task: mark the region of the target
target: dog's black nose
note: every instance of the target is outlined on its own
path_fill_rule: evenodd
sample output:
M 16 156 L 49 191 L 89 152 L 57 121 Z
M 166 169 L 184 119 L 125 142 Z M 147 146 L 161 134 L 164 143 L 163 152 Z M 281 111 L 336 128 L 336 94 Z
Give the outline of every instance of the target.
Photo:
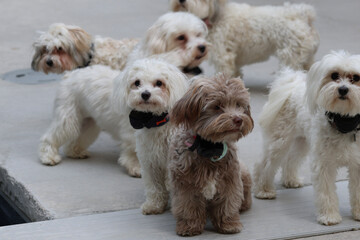
M 151 94 L 150 92 L 146 91 L 141 94 L 142 99 L 146 101 L 150 98 Z
M 237 117 L 233 118 L 234 125 L 235 123 L 237 126 L 241 126 L 243 121 L 242 118 L 238 117 Z
M 187 0 L 179 0 L 179 1 L 181 4 L 185 2 Z
M 53 61 L 51 59 L 47 59 L 49 60 L 46 60 L 46 64 L 50 67 L 54 66 L 53 65 Z
M 206 46 L 204 45 L 199 45 L 198 48 L 200 52 L 204 53 L 206 49 Z
M 348 93 L 349 89 L 345 86 L 342 86 L 338 88 L 338 93 L 341 95 L 339 96 L 344 96 Z

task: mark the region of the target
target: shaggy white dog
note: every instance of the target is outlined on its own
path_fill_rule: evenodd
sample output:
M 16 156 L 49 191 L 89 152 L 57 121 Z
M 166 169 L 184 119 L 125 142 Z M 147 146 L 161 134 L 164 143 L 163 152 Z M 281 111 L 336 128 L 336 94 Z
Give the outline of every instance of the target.
M 139 40 L 137 39 L 127 39 L 117 40 L 110 38 L 106 38 L 99 36 L 95 36 L 94 38 L 83 29 L 77 26 L 70 25 L 66 25 L 62 23 L 55 23 L 49 26 L 48 32 L 43 32 L 35 42 L 33 43 L 34 53 L 31 65 L 34 71 L 38 71 L 58 73 L 62 73 L 66 71 L 97 64 L 107 65 L 116 70 L 122 70 L 126 64 L 128 55 L 132 52 L 133 48 L 138 44 Z
M 312 163 L 314 191 L 316 196 L 316 202 L 318 213 L 318 220 L 321 224 L 330 225 L 341 222 L 335 183 L 338 168 L 344 166 L 348 167 L 349 173 L 349 189 L 353 218 L 360 221 L 360 142 L 357 138 L 360 121 L 360 55 L 351 55 L 343 51 L 338 51 L 325 56 L 311 67 L 308 73 L 286 70 L 281 73 L 272 86 L 268 101 L 265 105 L 260 117 L 260 124 L 263 128 L 264 142 L 264 153 L 263 160 L 255 166 L 255 196 L 259 198 L 276 198 L 276 193 L 273 183 L 277 168 L 282 165 L 283 186 L 296 188 L 302 186 L 297 176 L 297 170 L 302 160 L 310 153 Z
M 57 150 L 63 145 L 67 143 L 66 155 L 73 158 L 85 158 L 89 155 L 85 150 L 98 136 L 100 128 L 112 134 L 115 139 L 119 139 L 122 151 L 119 161 L 127 170 L 131 176 L 140 176 L 140 166 L 135 151 L 134 131 L 131 127 L 128 120 L 123 120 L 123 116 L 112 112 L 110 97 L 113 86 L 113 80 L 120 72 L 104 66 L 95 65 L 88 68 L 80 69 L 65 74 L 55 101 L 55 114 L 52 124 L 41 140 L 39 153 L 42 164 L 55 165 L 62 160 Z M 134 51 L 128 64 L 131 69 L 135 59 L 144 57 L 161 58 L 192 75 L 191 68 L 195 69 L 205 58 L 207 53 L 207 43 L 205 39 L 207 32 L 206 25 L 199 19 L 190 13 L 167 13 L 159 18 L 147 32 L 144 38 Z M 184 28 L 183 20 L 189 23 Z
M 152 62 L 148 62 L 146 74 L 138 74 L 136 69 L 127 73 L 133 77 L 124 77 L 126 80 L 123 87 L 124 92 L 118 92 L 118 99 L 125 100 L 119 108 L 128 109 L 131 125 L 137 130 L 135 134 L 136 138 L 136 150 L 141 166 L 143 179 L 145 184 L 146 200 L 141 207 L 143 214 L 158 214 L 163 212 L 168 204 L 169 194 L 167 187 L 167 178 L 168 148 L 169 142 L 175 129 L 168 124 L 168 112 L 179 98 L 180 99 L 188 88 L 187 77 L 175 66 L 164 63 L 158 62 L 155 70 Z
M 197 17 L 192 14 L 182 12 L 174 13 L 170 12 L 161 16 L 148 30 L 145 37 L 143 39 L 135 48 L 133 52 L 129 55 L 128 65 L 131 65 L 134 60 L 151 56 L 159 56 L 163 59 L 170 62 L 181 69 L 185 73 L 189 73 L 192 75 L 200 74 L 198 67 L 207 56 L 209 45 L 205 38 L 207 37 L 208 31 L 206 25 Z
M 209 34 L 208 39 L 213 46 L 210 55 L 210 60 L 215 66 L 217 71 L 226 73 L 235 76 L 242 75 L 241 68 L 242 66 L 267 60 L 271 55 L 275 55 L 279 59 L 280 65 L 284 65 L 289 66 L 295 69 L 308 69 L 311 65 L 313 61 L 313 57 L 319 45 L 319 37 L 317 32 L 312 25 L 315 18 L 315 11 L 313 7 L 305 4 L 290 4 L 286 3 L 282 6 L 251 6 L 247 4 L 227 3 L 227 0 L 170 0 L 170 6 L 173 11 L 187 11 L 192 13 L 201 18 L 207 25 L 209 29 Z

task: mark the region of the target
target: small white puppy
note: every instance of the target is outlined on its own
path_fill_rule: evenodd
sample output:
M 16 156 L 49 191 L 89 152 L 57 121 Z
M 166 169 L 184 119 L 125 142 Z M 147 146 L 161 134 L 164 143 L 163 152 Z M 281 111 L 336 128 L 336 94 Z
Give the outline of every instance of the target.
M 272 55 L 276 56 L 279 60 L 281 65 L 289 66 L 295 69 L 307 69 L 312 65 L 314 55 L 317 50 L 319 43 L 319 37 L 317 32 L 312 25 L 315 18 L 315 11 L 312 6 L 304 4 L 291 4 L 285 3 L 284 6 L 251 6 L 247 4 L 227 3 L 227 0 L 170 0 L 170 6 L 173 11 L 187 11 L 192 13 L 202 19 L 207 25 L 209 29 L 209 34 L 208 39 L 213 46 L 210 55 L 210 60 L 215 66 L 217 71 L 226 73 L 235 76 L 242 75 L 241 68 L 242 66 L 258 62 L 265 61 Z
M 313 183 L 318 213 L 318 221 L 325 225 L 332 225 L 341 222 L 335 184 L 338 167 L 348 166 L 350 200 L 353 218 L 360 221 L 360 141 L 357 133 L 360 127 L 360 55 L 351 55 L 343 51 L 338 51 L 325 56 L 311 67 L 308 73 L 284 70 L 272 85 L 268 101 L 265 105 L 260 117 L 260 124 L 263 129 L 264 143 L 264 153 L 263 160 L 255 166 L 255 196 L 259 198 L 276 198 L 276 193 L 273 183 L 277 169 L 281 164 L 284 186 L 296 188 L 302 186 L 297 176 L 297 170 L 300 164 L 310 151 L 313 174 Z
M 139 41 L 138 39 L 127 39 L 117 40 L 110 38 L 106 38 L 99 36 L 95 36 L 94 38 L 83 29 L 77 26 L 70 25 L 66 25 L 62 23 L 55 23 L 49 26 L 48 32 L 43 32 L 35 42 L 33 43 L 34 53 L 31 65 L 33 70 L 47 73 L 51 72 L 56 73 L 60 73 L 78 68 L 85 67 L 89 65 L 101 64 L 109 66 L 114 69 L 121 70 L 125 67 L 128 56 Z
M 143 179 L 145 184 L 146 200 L 141 207 L 143 214 L 158 214 L 163 212 L 168 204 L 169 194 L 167 187 L 168 146 L 175 130 L 168 123 L 168 113 L 177 100 L 179 100 L 185 93 L 188 87 L 187 78 L 178 68 L 165 62 L 147 60 L 142 62 L 141 67 L 146 66 L 146 71 L 141 71 L 136 67 L 129 71 L 124 75 L 123 92 L 117 92 L 118 101 L 125 100 L 119 108 L 128 109 L 131 124 L 134 129 L 140 129 L 135 133 L 136 139 L 136 150 L 141 166 Z

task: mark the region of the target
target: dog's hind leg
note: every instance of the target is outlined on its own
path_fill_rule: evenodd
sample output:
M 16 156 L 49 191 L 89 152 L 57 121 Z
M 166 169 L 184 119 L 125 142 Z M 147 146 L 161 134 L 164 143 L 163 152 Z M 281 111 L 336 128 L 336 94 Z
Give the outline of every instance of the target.
M 79 159 L 83 159 L 89 157 L 89 153 L 86 150 L 97 138 L 101 130 L 96 124 L 96 122 L 91 118 L 85 118 L 82 123 L 82 127 L 81 128 L 79 137 L 74 141 L 70 142 L 66 147 L 66 156 L 72 158 Z
M 58 164 L 61 160 L 61 156 L 59 154 L 59 148 L 66 143 L 75 139 L 79 136 L 80 131 L 81 127 L 82 119 L 76 108 L 67 106 L 68 107 L 64 107 L 65 103 L 64 105 L 58 106 L 55 110 L 55 115 L 53 120 L 49 128 L 45 134 L 41 138 L 38 151 L 40 160 L 43 164 L 48 165 L 54 165 Z
M 302 181 L 298 178 L 298 170 L 301 164 L 304 160 L 307 155 L 309 150 L 309 146 L 305 138 L 303 138 L 299 137 L 294 140 L 291 145 L 290 150 L 287 156 L 282 163 L 282 183 L 284 187 L 289 188 L 298 188 L 303 186 L 303 185 Z
M 274 140 L 270 140 L 270 142 L 265 143 L 264 148 L 263 158 L 262 162 L 255 164 L 254 179 L 255 184 L 254 191 L 255 197 L 262 199 L 272 199 L 276 197 L 276 192 L 274 184 L 274 179 L 277 171 L 282 161 L 287 154 L 291 139 L 285 136 L 281 136 L 283 137 L 278 137 Z
M 121 152 L 120 156 L 118 160 L 118 163 L 126 169 L 128 174 L 133 177 L 141 177 L 141 169 L 140 165 L 135 149 L 136 146 L 134 134 L 134 133 L 128 130 L 131 128 L 123 128 L 122 127 L 120 136 L 121 134 L 120 144 Z

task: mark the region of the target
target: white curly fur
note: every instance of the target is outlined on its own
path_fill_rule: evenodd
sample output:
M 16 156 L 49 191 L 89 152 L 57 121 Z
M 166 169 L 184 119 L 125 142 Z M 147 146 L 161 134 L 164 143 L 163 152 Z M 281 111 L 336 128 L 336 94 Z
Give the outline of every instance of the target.
M 210 61 L 214 64 L 217 71 L 226 73 L 235 76 L 242 75 L 241 67 L 250 64 L 267 60 L 272 55 L 276 56 L 279 60 L 281 66 L 288 66 L 296 70 L 307 69 L 312 65 L 314 55 L 319 45 L 319 37 L 317 32 L 312 25 L 315 18 L 315 11 L 312 6 L 304 4 L 292 4 L 286 3 L 282 6 L 251 6 L 247 4 L 229 3 L 225 0 L 188 0 L 180 2 L 179 0 L 170 0 L 170 6 L 173 11 L 187 11 L 192 13 L 204 20 L 207 24 L 209 28 L 208 40 L 212 45 L 212 49 L 210 53 Z
M 124 73 L 120 75 L 120 71 L 113 70 L 108 67 L 96 65 L 66 73 L 55 102 L 55 116 L 49 129 L 42 138 L 39 149 L 39 154 L 41 162 L 48 165 L 55 165 L 62 161 L 58 151 L 61 146 L 74 140 L 66 150 L 67 156 L 75 158 L 86 158 L 88 154 L 85 149 L 97 138 L 100 130 L 97 125 L 102 125 L 101 129 L 110 132 L 115 139 L 121 139 L 120 143 L 122 151 L 119 161 L 127 170 L 131 176 L 140 176 L 140 166 L 135 151 L 134 131 L 129 124 L 128 116 L 124 117 L 123 109 L 126 105 L 120 105 L 116 101 L 111 104 L 108 96 L 113 88 L 113 79 L 118 75 L 117 79 L 130 77 L 128 68 L 134 69 L 133 63 L 144 57 L 149 57 L 153 59 L 162 59 L 180 68 L 184 66 L 196 66 L 206 57 L 207 51 L 202 52 L 198 49 L 198 45 L 208 45 L 205 39 L 207 32 L 206 27 L 201 20 L 189 13 L 167 13 L 159 18 L 149 30 L 133 52 Z M 155 46 L 149 43 L 153 38 L 157 38 L 166 48 L 154 50 Z M 187 35 L 187 42 L 175 40 L 180 35 Z M 114 98 L 121 99 L 125 93 L 119 95 L 116 90 Z M 117 106 L 117 113 L 112 112 L 110 105 Z M 189 22 L 185 29 L 182 22 L 184 19 Z M 92 118 L 100 118 L 103 120 L 96 120 L 96 125 Z M 122 81 L 118 80 L 114 82 L 121 85 Z M 104 115 L 96 114 L 102 111 Z M 165 37 L 162 33 L 169 33 Z M 115 89 L 122 89 L 120 85 Z
M 147 69 L 140 73 L 137 68 L 133 68 L 133 70 L 128 72 L 131 77 L 126 77 L 123 83 L 123 92 L 118 92 L 118 98 L 126 102 L 119 101 L 120 105 L 126 105 L 128 110 L 128 115 L 131 109 L 144 112 L 151 112 L 159 115 L 164 112 L 168 112 L 179 98 L 180 99 L 188 88 L 187 77 L 174 66 L 169 64 L 159 62 L 155 64 L 149 61 L 146 67 Z M 144 128 L 136 131 L 136 151 L 141 165 L 142 175 L 145 184 L 146 200 L 141 207 L 143 214 L 155 214 L 162 213 L 168 204 L 169 194 L 167 187 L 167 178 L 168 146 L 175 130 L 169 123 L 162 126 L 148 129 Z M 150 93 L 150 98 L 145 100 L 141 97 L 144 92 Z M 159 81 L 163 84 L 160 87 L 155 84 Z M 138 80 L 138 86 L 134 84 Z
M 147 31 L 141 42 L 136 46 L 133 52 L 129 55 L 128 65 L 131 65 L 134 60 L 152 56 L 160 57 L 165 60 L 170 62 L 181 69 L 188 67 L 190 68 L 199 66 L 200 64 L 207 56 L 209 45 L 206 39 L 208 33 L 206 25 L 198 18 L 192 14 L 183 12 L 175 13 L 169 12 L 159 17 L 158 19 Z M 184 40 L 178 39 L 183 36 Z
M 122 70 L 126 65 L 128 56 L 139 41 L 138 39 L 125 39 L 117 40 L 107 37 L 95 36 L 94 38 L 84 30 L 78 26 L 68 25 L 61 23 L 55 23 L 49 26 L 48 32 L 43 32 L 33 44 L 33 47 L 35 51 L 32 61 L 32 68 L 36 71 L 59 73 L 77 68 L 86 66 L 87 64 L 91 65 L 100 64 L 108 66 L 116 70 Z
M 335 184 L 338 167 L 346 166 L 349 170 L 349 189 L 353 218 L 360 221 L 360 183 L 359 179 L 360 167 L 360 142 L 354 140 L 355 131 L 348 133 L 341 133 L 330 125 L 325 114 L 326 111 L 352 116 L 360 113 L 360 84 L 358 80 L 360 73 L 360 55 L 351 55 L 343 51 L 338 51 L 327 55 L 313 65 L 308 73 L 285 70 L 275 81 L 271 89 L 268 101 L 265 105 L 260 117 L 260 124 L 263 129 L 264 150 L 263 155 L 263 160 L 255 165 L 255 184 L 254 193 L 257 198 L 276 198 L 276 193 L 273 183 L 276 172 L 280 165 L 282 166 L 282 180 L 285 187 L 295 188 L 303 186 L 297 175 L 297 169 L 304 158 L 310 153 L 313 175 L 312 179 L 315 193 L 319 224 L 332 225 L 341 222 Z M 340 94 L 339 87 L 345 87 L 349 90 L 344 97 Z M 333 72 L 339 74 L 338 80 L 332 77 Z

